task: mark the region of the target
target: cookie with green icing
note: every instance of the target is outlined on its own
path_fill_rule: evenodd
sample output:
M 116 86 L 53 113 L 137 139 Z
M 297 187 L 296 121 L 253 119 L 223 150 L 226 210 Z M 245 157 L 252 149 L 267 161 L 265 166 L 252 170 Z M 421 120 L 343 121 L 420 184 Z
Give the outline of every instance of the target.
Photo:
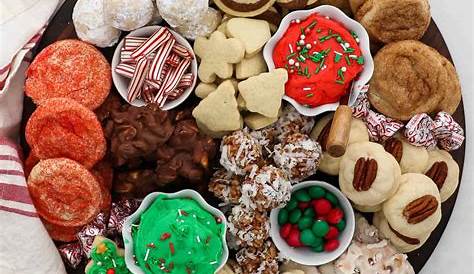
M 126 266 L 124 258 L 124 250 L 120 248 L 111 240 L 101 236 L 96 236 L 93 243 L 90 257 L 92 258 L 87 265 L 85 269 L 85 274 L 129 274 L 131 273 Z

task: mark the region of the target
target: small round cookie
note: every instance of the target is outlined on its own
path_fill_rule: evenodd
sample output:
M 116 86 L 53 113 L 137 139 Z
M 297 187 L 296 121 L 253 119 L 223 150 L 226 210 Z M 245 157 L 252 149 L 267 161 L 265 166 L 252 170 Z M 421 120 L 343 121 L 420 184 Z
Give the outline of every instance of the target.
M 384 146 L 385 150 L 393 155 L 398 162 L 400 166 L 402 174 L 407 173 L 424 173 L 425 170 L 428 164 L 428 152 L 426 148 L 414 146 L 408 143 L 404 138 L 398 135 L 385 141 Z
M 279 272 L 282 273 L 286 273 L 295 274 L 301 272 L 304 274 L 320 274 L 316 266 L 312 266 L 300 264 L 292 261 L 285 261 L 279 268 Z
M 231 15 L 239 17 L 253 17 L 263 13 L 269 9 L 274 4 L 276 0 L 214 0 L 214 3 L 224 12 Z
M 388 239 L 395 247 L 399 251 L 404 253 L 413 251 L 419 248 L 426 242 L 430 235 L 429 233 L 420 237 L 413 238 L 405 236 L 396 231 L 391 228 L 386 219 L 382 211 L 380 211 L 375 213 L 373 219 L 373 223 L 377 228 L 379 230 L 379 234 L 384 238 Z
M 236 260 L 242 270 L 242 271 L 238 273 L 248 274 L 246 273 L 259 274 L 257 273 L 264 274 L 278 273 L 278 257 L 279 253 L 277 249 L 272 240 L 268 239 L 261 248 L 249 247 L 245 247 L 240 250 L 236 253 Z
M 310 134 L 310 133 L 315 123 L 313 117 L 304 116 L 299 113 L 294 107 L 288 104 L 284 107 L 281 115 L 277 121 L 272 125 L 276 130 L 276 138 L 281 142 L 289 136 L 295 133 Z
M 458 186 L 459 182 L 459 167 L 456 161 L 455 162 L 450 153 L 444 150 L 436 149 L 434 150 L 428 151 L 429 159 L 427 163 L 426 167 L 423 173 L 432 179 L 437 186 L 440 192 L 441 202 L 446 201 L 455 191 Z
M 348 0 L 317 0 L 314 6 L 329 5 L 337 7 L 339 9 L 350 16 L 351 12 L 350 5 Z
M 339 175 L 339 184 L 342 191 L 350 200 L 356 204 L 363 206 L 375 206 L 383 202 L 394 194 L 398 186 L 398 179 L 401 173 L 399 166 L 394 157 L 385 151 L 383 147 L 379 144 L 371 142 L 359 142 L 348 146 L 344 155 L 341 160 Z
M 240 130 L 232 133 L 232 134 L 225 136 L 222 140 L 220 149 L 221 153 L 220 164 L 228 171 L 238 175 L 243 175 L 250 171 L 253 165 L 258 163 L 262 158 L 262 148 L 256 139 L 249 134 L 247 130 Z
M 461 92 L 458 79 L 453 65 L 432 48 L 418 41 L 408 40 L 389 44 L 382 48 L 373 59 L 375 68 L 368 93 L 368 97 L 372 106 L 380 112 L 392 118 L 405 121 L 419 113 L 431 114 L 441 111 L 445 111 L 451 114 L 458 108 Z
M 319 170 L 330 175 L 336 176 L 339 172 L 340 161 L 341 157 L 334 157 L 329 154 L 326 150 L 326 145 L 327 139 L 331 125 L 333 114 L 332 113 L 323 117 L 317 122 L 310 135 L 314 139 L 318 141 L 321 145 L 323 152 L 323 154 L 320 165 Z M 351 127 L 349 136 L 348 145 L 354 143 L 360 142 L 369 141 L 368 131 L 366 126 L 364 122 L 359 119 L 353 118 L 351 122 Z
M 365 1 L 358 9 L 355 15 L 356 19 L 365 27 L 371 37 L 381 42 L 386 43 L 397 41 L 414 39 L 417 40 L 423 36 L 429 25 L 431 18 L 429 2 L 426 0 L 378 0 L 376 1 Z
M 441 220 L 441 199 L 437 187 L 431 179 L 423 174 L 411 173 L 406 173 L 401 176 L 398 181 L 400 185 L 395 194 L 383 204 L 383 211 L 385 216 L 391 227 L 399 233 L 408 237 L 421 237 L 433 231 Z
M 152 19 L 155 7 L 152 0 L 136 0 L 132 1 L 124 0 L 104 0 L 104 8 L 106 15 L 107 19 L 113 27 L 125 31 L 130 31 L 141 27 L 145 25 Z
M 249 246 L 250 247 L 260 248 L 264 245 L 266 240 L 269 236 L 270 222 L 266 212 L 259 212 L 239 205 L 233 207 L 231 213 L 228 218 L 228 231 L 235 239 L 237 245 L 241 247 Z
M 368 206 L 358 205 L 354 203 L 352 204 L 355 209 L 361 212 L 368 213 L 372 212 L 376 212 L 382 210 L 383 204 L 383 203 L 378 204 L 373 206 Z

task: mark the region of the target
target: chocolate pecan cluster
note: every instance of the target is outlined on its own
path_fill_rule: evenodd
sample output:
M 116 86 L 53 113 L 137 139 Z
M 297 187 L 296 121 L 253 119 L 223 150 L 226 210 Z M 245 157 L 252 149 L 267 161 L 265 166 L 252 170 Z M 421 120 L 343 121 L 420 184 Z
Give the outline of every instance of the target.
M 122 177 L 118 176 L 114 188 L 116 192 L 125 197 L 139 197 L 144 195 L 143 191 L 150 192 L 156 187 L 162 186 L 174 182 L 201 182 L 208 171 L 208 163 L 215 157 L 217 150 L 217 145 L 212 138 L 200 134 L 196 124 L 189 110 L 177 111 L 163 111 L 153 104 L 143 107 L 137 107 L 124 103 L 117 96 L 110 96 L 97 112 L 99 118 L 102 124 L 109 145 L 108 156 L 115 168 L 121 171 Z

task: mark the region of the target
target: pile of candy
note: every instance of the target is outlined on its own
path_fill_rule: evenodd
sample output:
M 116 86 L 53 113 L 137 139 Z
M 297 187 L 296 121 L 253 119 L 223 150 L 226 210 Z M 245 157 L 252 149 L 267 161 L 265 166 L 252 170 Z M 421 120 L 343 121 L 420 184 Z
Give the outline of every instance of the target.
M 192 85 L 195 76 L 191 73 L 187 73 L 189 67 L 194 57 L 193 53 L 186 47 L 178 43 L 172 33 L 165 27 L 161 27 L 148 38 L 130 36 L 125 38 L 120 55 L 121 62 L 115 69 L 116 73 L 131 79 L 129 83 L 127 101 L 132 102 L 139 97 L 147 103 L 156 103 L 161 107 L 169 100 L 174 100 L 184 93 L 184 91 Z
M 286 206 L 279 211 L 278 216 L 278 222 L 281 227 L 280 234 L 291 247 L 307 247 L 316 252 L 320 252 L 324 251 L 329 252 L 336 250 L 339 246 L 338 236 L 342 233 L 345 228 L 346 224 L 343 211 L 339 206 L 339 201 L 332 193 L 319 186 L 313 186 L 311 187 L 298 190 L 292 194 L 292 197 Z

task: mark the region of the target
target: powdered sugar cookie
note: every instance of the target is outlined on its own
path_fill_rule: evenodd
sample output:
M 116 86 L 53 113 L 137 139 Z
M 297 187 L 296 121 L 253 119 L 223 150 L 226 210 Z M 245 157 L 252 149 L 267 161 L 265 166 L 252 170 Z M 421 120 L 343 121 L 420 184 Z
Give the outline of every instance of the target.
M 428 151 L 429 157 L 427 165 L 424 171 L 425 175 L 431 178 L 437 186 L 440 192 L 441 201 L 443 202 L 447 200 L 455 191 L 458 186 L 459 182 L 459 167 L 452 157 L 450 153 L 444 150 L 437 149 Z
M 423 235 L 420 237 L 413 238 L 405 236 L 394 230 L 388 223 L 384 215 L 383 216 L 383 211 L 379 211 L 374 214 L 373 221 L 374 225 L 378 228 L 379 232 L 382 237 L 387 239 L 401 252 L 410 252 L 417 249 L 423 245 L 429 237 L 430 233 Z
M 441 200 L 439 192 L 436 185 L 430 178 L 422 174 L 410 173 L 406 173 L 401 176 L 398 181 L 400 186 L 394 195 L 384 203 L 383 208 L 384 215 L 392 228 L 399 233 L 408 237 L 420 237 L 430 233 L 438 224 L 441 218 Z
M 399 166 L 394 157 L 385 151 L 383 147 L 379 144 L 371 142 L 359 142 L 348 146 L 345 153 L 340 162 L 339 183 L 341 190 L 350 200 L 359 205 L 364 206 L 374 206 L 379 204 L 391 197 L 398 187 L 398 179 L 401 173 Z
M 393 155 L 398 162 L 399 162 L 402 174 L 407 173 L 423 173 L 428 165 L 428 152 L 426 148 L 422 147 L 417 147 L 412 145 L 407 142 L 404 138 L 397 135 L 396 137 L 387 140 L 384 145 L 385 150 Z
M 152 19 L 155 7 L 154 6 L 152 0 L 136 0 L 132 1 L 124 0 L 104 0 L 104 9 L 106 12 L 106 16 L 111 25 L 116 28 L 122 30 L 126 31 L 130 31 L 141 27 L 145 25 Z

